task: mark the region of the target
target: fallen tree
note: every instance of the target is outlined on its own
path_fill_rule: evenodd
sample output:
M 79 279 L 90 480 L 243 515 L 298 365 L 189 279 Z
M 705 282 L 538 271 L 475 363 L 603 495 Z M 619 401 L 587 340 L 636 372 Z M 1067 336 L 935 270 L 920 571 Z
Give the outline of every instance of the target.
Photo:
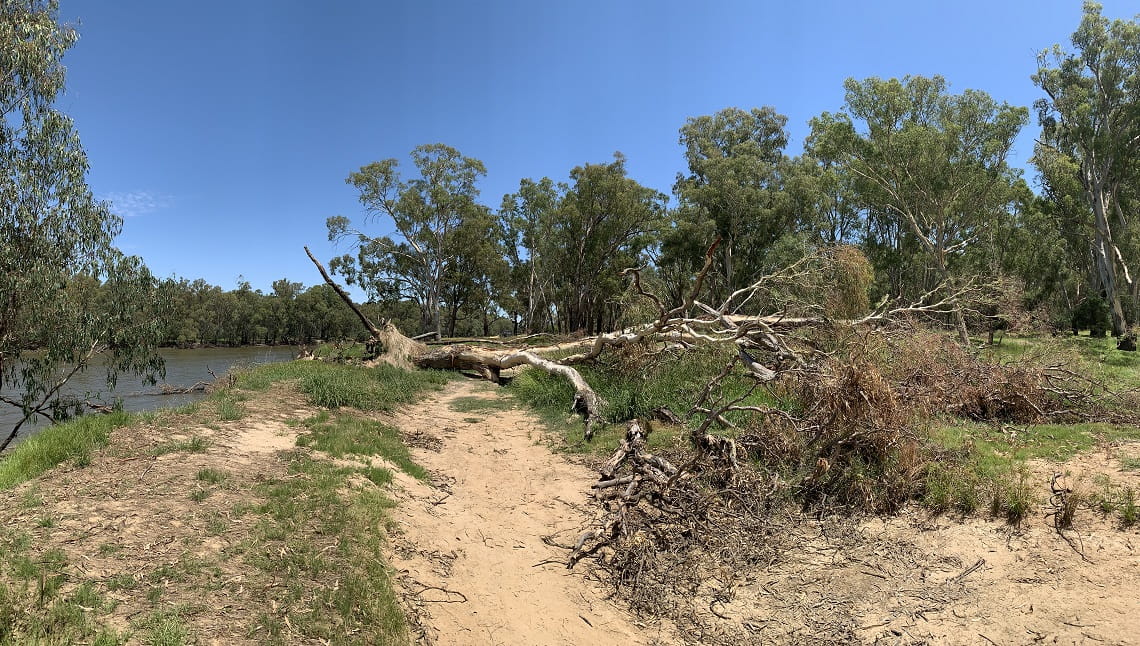
M 655 344 L 659 351 L 666 349 L 684 350 L 707 344 L 733 344 L 739 349 L 739 366 L 759 384 L 771 382 L 787 371 L 812 371 L 812 363 L 827 354 L 793 339 L 794 333 L 810 328 L 883 328 L 908 317 L 948 315 L 975 289 L 969 284 L 950 291 L 938 286 L 909 304 L 885 300 L 862 318 L 840 321 L 829 319 L 811 299 L 826 288 L 824 276 L 835 273 L 835 264 L 843 262 L 825 250 L 805 257 L 782 270 L 761 277 L 750 285 L 732 293 L 716 307 L 698 300 L 713 263 L 719 239 L 707 249 L 703 263 L 682 302 L 668 308 L 659 297 L 644 288 L 638 267 L 622 271 L 636 294 L 653 304 L 657 316 L 647 323 L 617 331 L 555 345 L 536 347 L 489 348 L 467 343 L 431 348 L 402 334 L 389 318 L 373 323 L 334 280 L 306 246 L 305 251 L 322 276 L 361 321 L 370 334 L 368 350 L 373 359 L 400 366 L 465 371 L 499 384 L 503 371 L 526 365 L 567 379 L 576 390 L 570 406 L 584 418 L 586 439 L 590 439 L 603 419 L 606 403 L 574 366 L 596 361 L 603 353 L 641 344 Z M 717 447 L 724 441 L 709 434 L 710 424 L 729 425 L 722 412 L 701 401 L 689 413 L 710 416 L 697 424 L 692 439 L 694 446 Z M 743 410 L 736 401 L 726 411 Z M 726 374 L 736 366 L 735 362 L 724 367 Z M 747 309 L 769 313 L 745 314 Z M 556 360 L 550 355 L 566 355 Z M 707 389 L 703 401 L 711 395 Z

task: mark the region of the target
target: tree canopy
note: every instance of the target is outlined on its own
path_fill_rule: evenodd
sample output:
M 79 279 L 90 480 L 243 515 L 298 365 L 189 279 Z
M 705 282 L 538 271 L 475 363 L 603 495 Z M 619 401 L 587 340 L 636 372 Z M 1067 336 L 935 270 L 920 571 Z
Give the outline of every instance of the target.
M 84 402 L 62 394 L 62 386 L 77 372 L 96 366 L 105 369 L 109 386 L 125 370 L 153 378 L 162 372 L 162 363 L 156 352 L 161 326 L 160 297 L 156 282 L 139 258 L 125 256 L 112 244 L 123 223 L 107 204 L 95 199 L 85 180 L 89 164 L 71 119 L 53 107 L 66 82 L 62 58 L 77 37 L 74 30 L 59 24 L 56 3 L 28 0 L 0 4 L 0 241 L 0 386 L 13 395 L 0 396 L 0 402 L 22 409 L 25 420 L 35 415 L 58 419 L 82 410 Z M 97 297 L 78 287 L 86 282 L 102 285 Z M 19 425 L 0 441 L 1 450 L 17 435 Z

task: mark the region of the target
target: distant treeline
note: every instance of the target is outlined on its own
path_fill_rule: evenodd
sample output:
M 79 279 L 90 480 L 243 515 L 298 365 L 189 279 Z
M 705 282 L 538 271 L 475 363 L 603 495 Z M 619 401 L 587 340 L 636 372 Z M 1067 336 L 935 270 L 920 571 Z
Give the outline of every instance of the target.
M 168 279 L 161 284 L 168 308 L 162 343 L 169 346 L 190 347 L 199 345 L 226 346 L 261 344 L 307 344 L 317 340 L 355 338 L 364 332 L 359 321 L 331 288 L 323 284 L 306 288 L 300 283 L 282 279 L 274 282 L 270 293 L 255 290 L 247 281 L 240 281 L 237 288 L 227 291 L 204 280 Z

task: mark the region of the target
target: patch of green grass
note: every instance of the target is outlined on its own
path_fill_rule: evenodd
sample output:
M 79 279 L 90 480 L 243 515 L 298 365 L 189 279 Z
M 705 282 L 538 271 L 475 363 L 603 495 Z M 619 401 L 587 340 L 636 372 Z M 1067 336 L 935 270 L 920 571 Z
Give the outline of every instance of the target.
M 1140 428 L 1102 424 L 1060 424 L 995 427 L 983 424 L 964 422 L 931 426 L 928 437 L 941 453 L 949 452 L 952 457 L 928 465 L 921 500 L 924 506 L 937 513 L 955 511 L 967 514 L 987 506 L 993 515 L 1005 517 L 1015 524 L 1042 502 L 1048 490 L 1047 482 L 1031 483 L 1026 461 L 1037 459 L 1063 462 L 1106 441 L 1140 438 Z M 1070 521 L 1075 508 L 1065 510 Z M 1073 497 L 1074 504 L 1081 502 Z
M 634 418 L 647 419 L 661 406 L 683 417 L 700 395 L 705 385 L 733 358 L 734 350 L 703 346 L 677 356 L 663 355 L 649 363 L 615 361 L 609 365 L 603 364 L 578 366 L 579 372 L 607 403 L 602 415 L 613 427 L 597 429 L 594 442 L 584 444 L 582 420 L 569 410 L 575 391 L 566 379 L 538 370 L 525 368 L 504 390 L 541 417 L 551 431 L 565 436 L 566 449 L 577 452 L 601 453 L 612 449 L 624 434 L 623 422 Z M 740 403 L 744 405 L 765 405 L 791 411 L 798 409 L 796 402 L 776 400 L 769 392 L 758 390 Z M 725 397 L 742 396 L 754 382 L 738 373 L 722 381 Z M 747 414 L 734 412 L 727 415 L 731 422 L 744 422 Z
M 201 410 L 200 402 L 191 402 L 171 409 L 171 412 L 178 415 L 195 415 Z
M 434 371 L 408 371 L 386 365 L 370 368 L 320 363 L 321 369 L 313 370 L 301 378 L 300 389 L 309 396 L 312 403 L 325 408 L 353 407 L 362 410 L 373 410 L 390 411 L 397 405 L 413 401 L 421 391 L 440 387 L 451 379 L 451 374 Z
M 191 641 L 192 635 L 184 620 L 185 610 L 176 608 L 153 612 L 135 623 L 136 627 L 146 633 L 149 646 L 183 646 Z
M 38 487 L 32 486 L 25 490 L 21 497 L 20 506 L 25 509 L 30 509 L 43 506 L 44 502 L 41 495 L 40 495 Z
M 1126 527 L 1130 527 L 1136 524 L 1140 519 L 1140 506 L 1138 506 L 1136 492 L 1130 487 L 1125 489 L 1120 511 L 1122 524 Z
M 326 412 L 306 421 L 309 432 L 298 437 L 297 445 L 317 449 L 337 458 L 353 455 L 364 456 L 381 456 L 417 479 L 428 479 L 428 472 L 414 462 L 397 429 L 382 423 L 346 414 L 331 415 Z
M 363 410 L 391 410 L 397 405 L 413 401 L 423 391 L 439 388 L 454 377 L 454 373 L 428 370 L 405 370 L 384 364 L 372 368 L 319 361 L 296 361 L 285 363 L 275 363 L 257 367 L 239 374 L 236 383 L 237 388 L 252 390 L 264 390 L 277 381 L 297 380 L 303 393 L 307 395 L 313 404 L 327 408 L 351 407 Z
M 362 475 L 378 486 L 383 486 L 389 484 L 392 480 L 392 472 L 388 469 L 380 467 L 374 467 L 371 466 L 361 469 Z
M 197 502 L 201 502 L 211 495 L 211 491 L 207 489 L 197 489 L 191 493 L 189 497 L 191 501 Z
M 1132 471 L 1140 470 L 1140 458 L 1124 457 L 1121 460 L 1121 466 L 1123 470 Z
M 113 645 L 125 643 L 125 638 L 99 625 L 98 616 L 109 611 L 110 606 L 97 591 L 93 582 L 83 580 L 67 594 L 62 593 L 64 585 L 70 578 L 66 557 L 60 550 L 51 550 L 39 555 L 30 555 L 28 542 L 18 537 L 16 541 L 0 541 L 0 576 L 0 624 L 0 644 L 68 644 L 79 643 Z
M 113 543 L 104 543 L 99 546 L 98 551 L 99 556 L 107 556 L 118 552 L 121 550 L 121 546 Z
M 130 413 L 115 412 L 105 415 L 87 415 L 43 429 L 22 442 L 0 460 L 0 492 L 36 477 L 66 460 L 89 460 L 89 452 L 106 446 L 112 430 L 129 424 L 135 419 Z
M 139 585 L 139 581 L 132 574 L 126 573 L 121 573 L 110 577 L 104 582 L 109 591 L 132 590 L 136 589 Z
M 158 445 L 151 450 L 151 455 L 158 456 L 177 452 L 196 453 L 202 453 L 206 452 L 209 446 L 209 440 L 200 436 L 194 436 L 186 440 L 179 440 L 163 443 Z
M 363 360 L 367 355 L 367 349 L 365 344 L 356 341 L 348 342 L 320 343 L 314 350 L 313 353 L 316 358 L 334 361 L 342 361 Z
M 510 410 L 516 407 L 515 401 L 505 398 L 489 398 L 474 396 L 460 397 L 453 400 L 450 405 L 451 409 L 458 412 L 489 412 L 506 410 Z
M 931 439 L 944 448 L 956 449 L 968 446 L 976 449 L 983 458 L 1005 462 L 1035 459 L 1066 460 L 1078 454 L 1092 449 L 1102 442 L 1117 440 L 1140 440 L 1140 428 L 1097 423 L 1053 424 L 995 427 L 978 423 L 961 422 L 932 427 Z
M 228 474 L 225 472 L 217 469 L 209 468 L 205 468 L 198 471 L 196 475 L 197 480 L 211 484 L 220 484 L 228 478 Z
M 376 529 L 387 525 L 387 510 L 394 504 L 378 489 L 352 487 L 348 478 L 359 470 L 341 467 L 297 453 L 290 458 L 290 477 L 260 485 L 259 490 L 266 500 L 259 509 L 262 519 L 258 526 L 260 544 L 245 557 L 287 585 L 266 593 L 280 606 L 275 618 L 259 617 L 251 627 L 251 635 L 271 638 L 282 630 L 279 623 L 288 617 L 288 625 L 303 639 L 336 643 L 403 643 L 408 629 L 392 586 L 391 574 L 383 560 L 384 533 Z M 329 586 L 325 581 L 334 572 L 339 585 Z
M 242 419 L 245 415 L 245 407 L 238 398 L 232 392 L 224 391 L 223 393 L 215 397 L 214 400 L 218 417 L 221 421 L 236 421 Z
M 218 536 L 223 534 L 229 529 L 230 524 L 224 516 L 215 513 L 209 516 L 206 523 L 206 533 L 211 536 Z

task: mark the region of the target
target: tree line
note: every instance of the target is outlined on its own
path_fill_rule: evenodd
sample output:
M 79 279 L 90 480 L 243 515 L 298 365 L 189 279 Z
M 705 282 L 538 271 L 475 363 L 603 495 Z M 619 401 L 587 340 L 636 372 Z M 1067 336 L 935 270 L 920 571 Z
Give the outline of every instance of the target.
M 342 215 L 327 219 L 329 238 L 349 248 L 329 266 L 385 310 L 401 310 L 406 331 L 444 336 L 548 332 L 597 334 L 647 317 L 620 272 L 636 265 L 657 293 L 675 303 L 713 241 L 720 238 L 716 269 L 708 278 L 702 298 L 716 303 L 771 271 L 825 246 L 849 246 L 866 258 L 869 303 L 888 298 L 920 300 L 936 293 L 953 305 L 946 322 L 965 343 L 971 333 L 1017 323 L 1056 328 L 1082 327 L 1119 335 L 1140 322 L 1140 278 L 1135 278 L 1138 237 L 1133 215 L 1140 183 L 1140 27 L 1135 21 L 1107 20 L 1096 3 L 1087 2 L 1070 51 L 1057 45 L 1041 53 L 1033 79 L 1043 93 L 1033 107 L 1041 130 L 1031 162 L 1042 190 L 1037 194 L 1008 158 L 1016 136 L 1030 123 L 1030 111 L 973 89 L 954 94 L 942 76 L 847 80 L 844 106 L 813 118 L 802 155 L 788 156 L 787 118 L 773 108 L 731 109 L 688 119 L 679 130 L 685 165 L 672 188 L 675 200 L 628 177 L 624 156 L 572 168 L 565 180 L 526 178 L 494 208 L 481 202 L 478 182 L 487 174 L 483 163 L 443 144 L 422 145 L 410 153 L 415 172 L 406 177 L 395 158 L 369 164 L 350 175 L 368 221 L 381 220 L 393 230 L 390 235 L 373 235 Z

